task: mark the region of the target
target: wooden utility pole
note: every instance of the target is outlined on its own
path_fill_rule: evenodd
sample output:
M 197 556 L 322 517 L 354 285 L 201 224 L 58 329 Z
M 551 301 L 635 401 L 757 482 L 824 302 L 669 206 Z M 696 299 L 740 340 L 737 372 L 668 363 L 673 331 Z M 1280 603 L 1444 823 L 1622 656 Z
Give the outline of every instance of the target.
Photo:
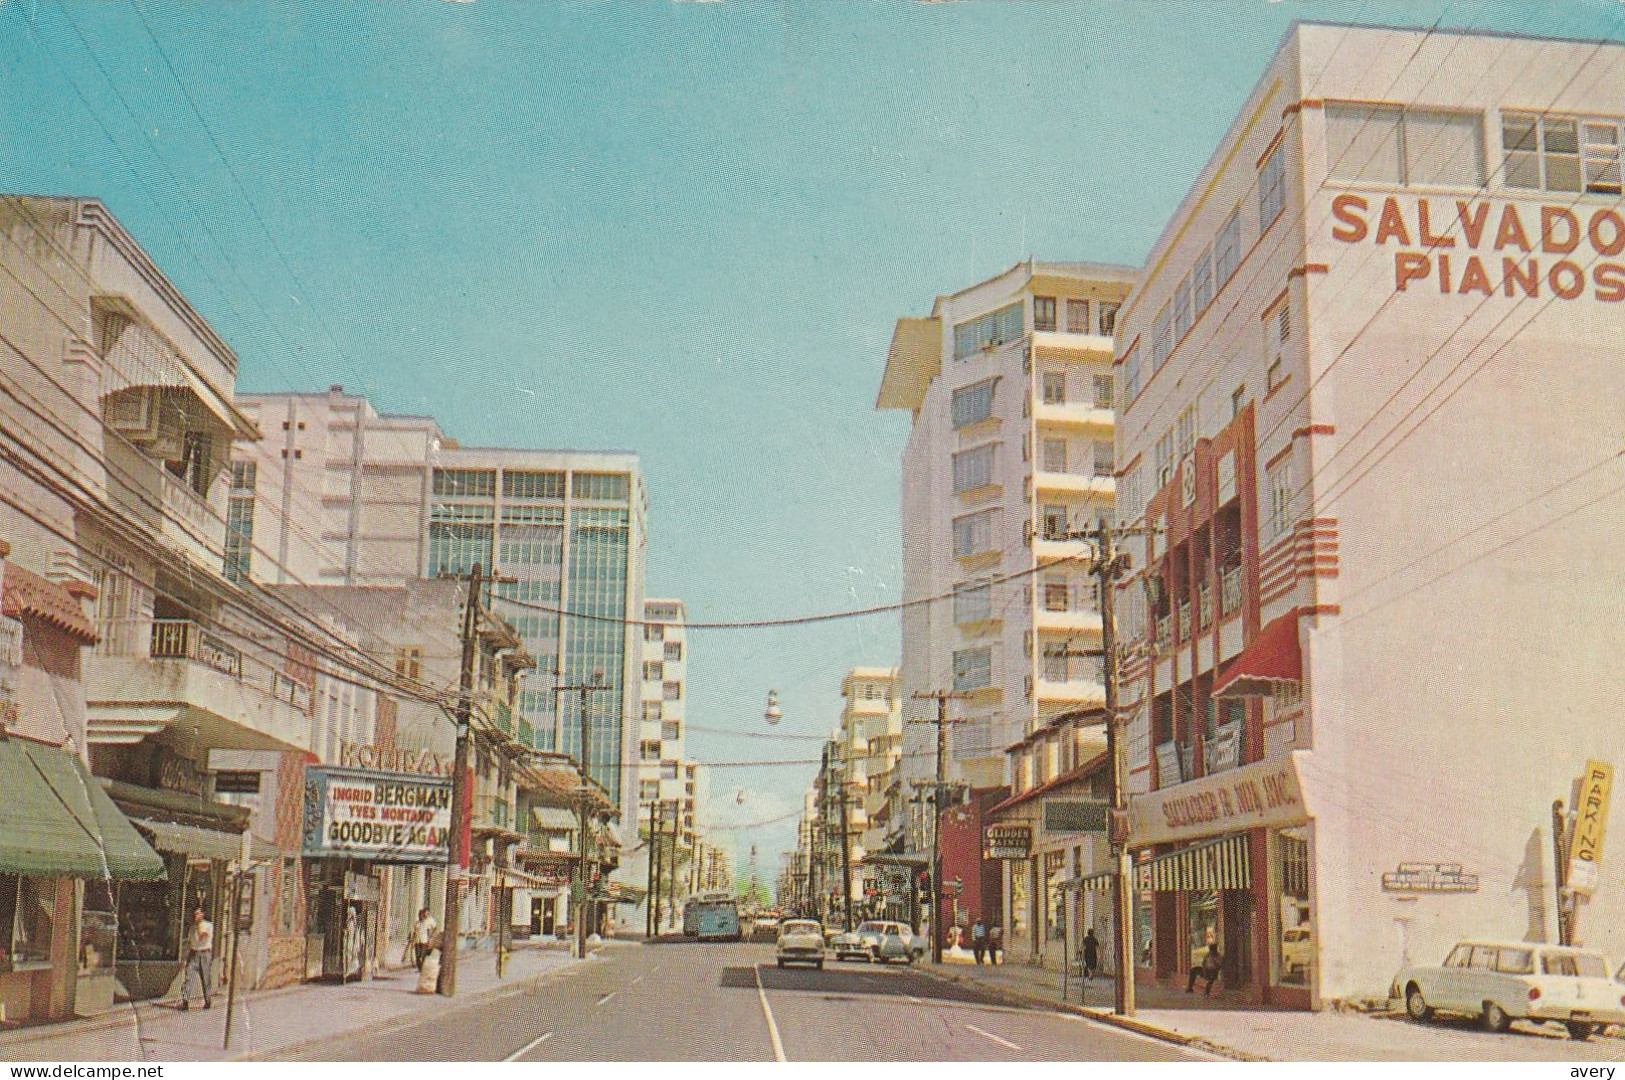
M 580 694 L 578 770 L 580 782 L 577 816 L 580 849 L 577 870 L 577 909 L 575 913 L 576 933 L 576 956 L 583 959 L 586 955 L 589 875 L 588 862 L 590 852 L 589 807 L 592 782 L 589 771 L 589 731 L 588 694 L 593 691 L 610 690 L 611 686 L 601 683 L 602 672 L 595 672 L 593 682 L 554 686 L 555 703 L 561 693 L 574 692 Z
M 442 996 L 455 996 L 461 897 L 467 870 L 461 859 L 460 844 L 469 823 L 467 806 L 472 700 L 477 654 L 477 638 L 482 566 L 476 562 L 471 570 L 463 623 L 459 696 L 456 713 L 455 764 L 452 778 L 449 853 L 445 890 L 441 966 L 437 990 Z
M 649 886 L 646 896 L 646 937 L 651 938 L 656 937 L 656 926 L 654 912 L 656 874 L 655 870 L 656 860 L 656 809 L 658 801 L 651 801 L 648 834 L 648 849 L 647 854 L 648 866 L 647 879 Z
M 844 917 L 847 926 L 850 930 L 855 926 L 852 916 L 850 849 L 850 831 L 846 782 L 843 776 L 837 789 L 837 796 L 839 800 L 839 817 L 841 837 L 842 893 Z
M 942 963 L 944 928 L 942 924 L 942 882 L 940 822 L 944 793 L 951 787 L 946 783 L 947 731 L 950 722 L 947 715 L 947 702 L 952 699 L 963 699 L 970 696 L 964 691 L 939 691 L 916 692 L 912 696 L 916 699 L 934 699 L 937 704 L 936 719 L 915 722 L 935 723 L 936 729 L 935 776 L 930 803 L 932 810 L 932 828 L 930 881 L 931 893 L 931 954 L 934 963 Z

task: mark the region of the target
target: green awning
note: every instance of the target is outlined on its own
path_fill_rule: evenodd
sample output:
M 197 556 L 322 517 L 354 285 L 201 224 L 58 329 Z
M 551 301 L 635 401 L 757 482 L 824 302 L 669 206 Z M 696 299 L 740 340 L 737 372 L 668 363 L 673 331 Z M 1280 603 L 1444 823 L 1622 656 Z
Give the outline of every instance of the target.
M 166 876 L 164 861 L 138 833 L 76 757 L 62 749 L 17 738 L 0 738 L 0 864 L 0 872 L 29 876 L 130 880 L 161 880 Z

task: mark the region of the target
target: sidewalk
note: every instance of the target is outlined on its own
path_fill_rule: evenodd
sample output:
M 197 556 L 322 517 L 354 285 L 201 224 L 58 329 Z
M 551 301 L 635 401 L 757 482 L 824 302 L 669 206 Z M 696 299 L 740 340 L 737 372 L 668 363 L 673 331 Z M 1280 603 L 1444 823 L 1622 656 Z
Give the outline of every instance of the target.
M 458 992 L 454 999 L 415 994 L 417 972 L 410 968 L 389 970 L 369 981 L 345 985 L 309 983 L 243 995 L 236 1002 L 230 1051 L 222 1049 L 226 1018 L 226 994 L 217 992 L 212 1009 L 181 1012 L 171 1003 L 145 1002 L 121 1005 L 108 1016 L 15 1030 L 0 1035 L 0 1060 L 12 1062 L 47 1061 L 194 1061 L 247 1060 L 353 1032 L 385 1028 L 423 1013 L 465 1007 L 477 1001 L 520 992 L 548 974 L 574 962 L 565 947 L 522 945 L 513 951 L 505 978 L 496 978 L 494 953 L 484 950 L 459 954 Z
M 1076 978 L 1069 979 L 1067 1001 L 1061 999 L 1062 978 L 1058 972 L 1022 964 L 976 965 L 958 957 L 945 956 L 945 964 L 924 964 L 921 970 L 933 976 L 986 989 L 1014 1003 L 1062 1009 L 1153 1037 L 1241 1060 L 1300 1061 L 1433 1061 L 1625 1061 L 1625 1039 L 1598 1036 L 1585 1043 L 1569 1040 L 1558 1028 L 1517 1022 L 1511 1032 L 1498 1035 L 1479 1030 L 1474 1022 L 1444 1020 L 1423 1026 L 1390 1014 L 1262 1010 L 1245 1006 L 1240 994 L 1186 995 L 1181 988 L 1138 985 L 1136 1017 L 1123 1019 L 1112 1014 L 1113 984 L 1109 978 L 1096 978 L 1083 987 Z

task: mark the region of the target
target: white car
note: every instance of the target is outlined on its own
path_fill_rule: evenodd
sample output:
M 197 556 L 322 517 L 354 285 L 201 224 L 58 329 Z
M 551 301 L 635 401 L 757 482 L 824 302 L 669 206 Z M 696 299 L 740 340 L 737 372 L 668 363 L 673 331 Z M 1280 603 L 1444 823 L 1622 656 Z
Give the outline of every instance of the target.
M 823 929 L 817 921 L 792 919 L 783 923 L 778 935 L 776 949 L 776 961 L 779 968 L 795 963 L 811 964 L 821 970 L 825 960 L 825 943 Z
M 1390 989 L 1390 997 L 1404 1001 L 1409 1018 L 1422 1023 L 1438 1012 L 1480 1017 L 1489 1031 L 1504 1032 L 1515 1018 L 1562 1023 L 1574 1039 L 1586 1039 L 1605 1024 L 1625 1024 L 1625 987 L 1609 979 L 1610 962 L 1598 951 L 1525 942 L 1474 941 L 1458 943 L 1441 966 L 1409 966 L 1398 973 Z

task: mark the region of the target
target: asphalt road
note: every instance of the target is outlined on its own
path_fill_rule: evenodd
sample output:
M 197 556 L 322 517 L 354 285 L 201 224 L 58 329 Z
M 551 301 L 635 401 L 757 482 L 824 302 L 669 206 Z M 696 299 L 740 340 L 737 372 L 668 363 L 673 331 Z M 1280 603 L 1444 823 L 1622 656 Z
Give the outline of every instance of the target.
M 807 968 L 777 969 L 771 945 L 612 943 L 594 957 L 549 974 L 522 993 L 481 1001 L 397 1028 L 349 1036 L 300 1051 L 300 1060 L 371 1061 L 493 1060 L 900 1061 L 1106 1060 L 1123 1061 L 1183 1061 L 1207 1059 L 1204 1055 L 1067 1014 L 1003 1006 L 972 989 L 942 981 L 907 967 L 828 962 L 822 971 Z

